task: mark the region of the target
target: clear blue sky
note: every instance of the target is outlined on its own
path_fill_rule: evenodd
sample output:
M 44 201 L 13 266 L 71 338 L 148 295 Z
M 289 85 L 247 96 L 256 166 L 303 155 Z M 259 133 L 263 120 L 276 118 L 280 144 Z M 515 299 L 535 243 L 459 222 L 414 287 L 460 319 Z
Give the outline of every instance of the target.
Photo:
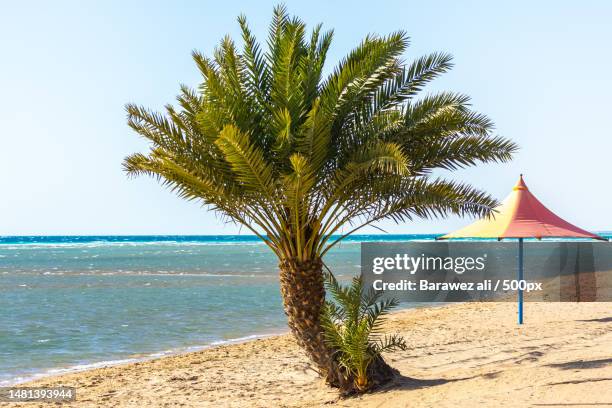
M 0 235 L 45 234 L 227 234 L 239 232 L 239 227 L 224 224 L 198 205 L 181 201 L 151 179 L 127 180 L 121 169 L 121 160 L 129 153 L 145 149 L 145 143 L 127 128 L 123 106 L 128 101 L 156 108 L 173 101 L 180 83 L 196 85 L 200 79 L 189 55 L 193 48 L 208 54 L 226 32 L 238 37 L 235 17 L 243 11 L 262 40 L 275 2 L 193 1 L 57 1 L 3 2 L 0 23 Z M 508 193 L 520 172 L 525 173 L 527 183 L 546 205 L 568 220 L 591 230 L 612 230 L 610 170 L 612 139 L 609 123 L 612 93 L 612 52 L 612 3 L 603 1 L 424 2 L 398 1 L 328 2 L 330 1 L 286 1 L 291 13 L 299 15 L 310 25 L 320 22 L 335 30 L 335 40 L 329 61 L 330 67 L 369 32 L 384 33 L 404 28 L 413 40 L 407 60 L 435 50 L 452 52 L 457 67 L 429 89 L 459 90 L 472 96 L 475 108 L 494 119 L 499 133 L 518 142 L 522 149 L 511 164 L 486 166 L 458 172 L 452 176 L 486 189 L 500 199 Z M 444 232 L 465 224 L 467 220 L 453 219 L 402 224 L 381 223 L 387 231 L 401 233 Z

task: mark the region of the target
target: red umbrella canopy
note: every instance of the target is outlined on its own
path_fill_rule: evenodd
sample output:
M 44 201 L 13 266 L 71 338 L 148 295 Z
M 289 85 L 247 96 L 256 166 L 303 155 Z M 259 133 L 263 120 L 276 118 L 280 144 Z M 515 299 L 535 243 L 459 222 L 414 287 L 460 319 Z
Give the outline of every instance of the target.
M 495 213 L 491 218 L 479 220 L 459 230 L 441 237 L 441 239 L 460 238 L 530 238 L 559 237 L 588 238 L 606 240 L 601 237 L 580 228 L 562 219 L 546 207 L 529 191 L 521 175 L 509 196 L 495 209 Z

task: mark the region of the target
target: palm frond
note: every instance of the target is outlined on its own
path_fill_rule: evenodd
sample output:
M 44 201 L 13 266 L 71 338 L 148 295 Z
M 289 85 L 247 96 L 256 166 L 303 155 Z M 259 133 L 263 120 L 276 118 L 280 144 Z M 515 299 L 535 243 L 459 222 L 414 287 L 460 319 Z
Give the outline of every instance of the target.
M 275 188 L 276 182 L 274 175 L 272 165 L 265 160 L 263 154 L 260 149 L 252 144 L 248 135 L 243 133 L 233 125 L 226 125 L 220 133 L 216 143 L 219 148 L 223 153 L 226 161 L 229 165 L 239 181 L 246 187 L 253 191 L 265 194 L 267 199 L 273 202 L 277 200 Z
M 405 64 L 402 58 L 409 44 L 407 33 L 399 31 L 386 35 L 369 35 L 336 64 L 329 75 L 323 75 L 334 33 L 316 24 L 309 33 L 302 19 L 289 15 L 286 7 L 281 5 L 274 8 L 267 40 L 260 45 L 243 15 L 237 18 L 242 42 L 240 47 L 228 36 L 223 38 L 210 57 L 195 50 L 192 55 L 202 80 L 194 89 L 182 84 L 176 106 L 167 105 L 162 114 L 131 103 L 126 106 L 129 126 L 150 141 L 151 151 L 126 158 L 125 168 L 129 175 L 148 174 L 170 185 L 181 197 L 205 200 L 219 212 L 240 223 L 255 220 L 279 246 L 275 252 L 304 261 L 322 257 L 329 249 L 331 236 L 349 225 L 348 235 L 364 226 L 386 219 L 402 222 L 418 217 L 437 217 L 451 214 L 481 216 L 489 215 L 496 200 L 466 184 L 454 184 L 429 178 L 438 169 L 453 170 L 485 163 L 509 161 L 518 147 L 506 138 L 492 135 L 494 124 L 487 116 L 474 110 L 467 95 L 443 91 L 420 97 L 427 84 L 452 68 L 452 57 L 446 53 L 432 53 Z M 201 178 L 201 186 L 193 178 Z
M 335 352 L 335 357 L 341 366 L 354 377 L 357 388 L 367 387 L 368 381 L 368 367 L 375 359 L 380 358 L 380 353 L 399 349 L 406 349 L 406 342 L 399 335 L 381 336 L 383 316 L 399 304 L 395 299 L 388 299 L 380 300 L 381 293 L 370 290 L 365 292 L 361 278 L 354 278 L 350 286 L 343 286 L 329 273 L 326 282 L 327 289 L 332 296 L 331 300 L 326 301 L 321 317 L 321 321 L 326 342 Z

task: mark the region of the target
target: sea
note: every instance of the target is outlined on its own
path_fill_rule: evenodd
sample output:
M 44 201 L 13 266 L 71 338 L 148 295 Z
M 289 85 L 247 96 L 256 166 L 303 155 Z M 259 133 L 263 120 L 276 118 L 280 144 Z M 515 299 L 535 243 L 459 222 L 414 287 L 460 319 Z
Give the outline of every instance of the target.
M 255 236 L 243 235 L 207 236 L 0 236 L 0 386 L 13 384 L 44 376 L 126 362 L 137 361 L 280 333 L 287 330 L 279 290 L 277 260 L 266 245 Z M 326 257 L 325 262 L 340 280 L 347 280 L 360 272 L 360 242 L 433 240 L 437 235 L 354 235 L 339 243 Z

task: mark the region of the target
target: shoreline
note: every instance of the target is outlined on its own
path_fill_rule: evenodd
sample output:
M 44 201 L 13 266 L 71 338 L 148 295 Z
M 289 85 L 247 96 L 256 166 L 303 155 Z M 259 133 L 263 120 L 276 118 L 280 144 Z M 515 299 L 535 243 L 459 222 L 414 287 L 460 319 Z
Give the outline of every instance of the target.
M 143 356 L 135 357 L 130 357 L 86 363 L 79 363 L 64 367 L 58 367 L 45 369 L 41 372 L 28 375 L 18 375 L 12 379 L 0 381 L 0 387 L 21 386 L 28 383 L 40 381 L 49 381 L 56 377 L 85 372 L 102 368 L 117 367 L 130 364 L 139 363 L 176 356 L 180 356 L 207 350 L 212 348 L 244 343 L 289 334 L 288 330 L 263 334 L 253 334 L 231 339 L 215 341 L 209 344 L 197 346 L 186 346 L 168 350 L 150 353 Z
M 89 362 L 77 363 L 69 366 L 48 368 L 40 372 L 28 375 L 24 374 L 22 375 L 18 374 L 12 379 L 0 381 L 0 387 L 13 386 L 20 386 L 27 383 L 38 381 L 50 380 L 54 377 L 93 370 L 108 367 L 115 367 L 130 364 L 150 361 L 167 357 L 178 356 L 218 347 L 255 341 L 261 339 L 288 335 L 291 333 L 287 327 L 285 329 L 266 333 L 260 333 L 250 334 L 232 339 L 214 341 L 208 344 L 202 345 L 181 346 L 174 349 L 152 352 L 141 356 L 139 352 L 133 357 L 129 357 Z M 419 309 L 424 308 L 436 308 L 448 305 L 444 303 L 432 303 L 427 305 L 418 305 L 413 307 L 407 306 L 393 311 L 389 314 L 399 313 L 405 310 Z
M 287 333 L 243 342 L 209 347 L 203 350 L 54 376 L 23 383 L 22 386 L 74 386 L 77 390 L 77 401 L 64 406 L 157 406 L 161 405 L 251 407 L 316 407 L 324 405 L 351 407 L 403 406 L 408 400 L 415 407 L 476 405 L 523 407 L 532 404 L 558 405 L 565 402 L 579 405 L 612 404 L 612 310 L 609 303 L 527 303 L 526 308 L 526 325 L 516 325 L 516 305 L 512 303 L 459 303 L 430 308 L 426 307 L 400 310 L 388 316 L 385 331 L 403 335 L 409 347 L 407 351 L 385 355 L 386 360 L 401 373 L 395 382 L 378 391 L 355 398 L 341 399 L 335 390 L 325 386 L 309 366 L 307 358 Z M 0 406 L 38 406 L 32 403 L 10 404 Z

